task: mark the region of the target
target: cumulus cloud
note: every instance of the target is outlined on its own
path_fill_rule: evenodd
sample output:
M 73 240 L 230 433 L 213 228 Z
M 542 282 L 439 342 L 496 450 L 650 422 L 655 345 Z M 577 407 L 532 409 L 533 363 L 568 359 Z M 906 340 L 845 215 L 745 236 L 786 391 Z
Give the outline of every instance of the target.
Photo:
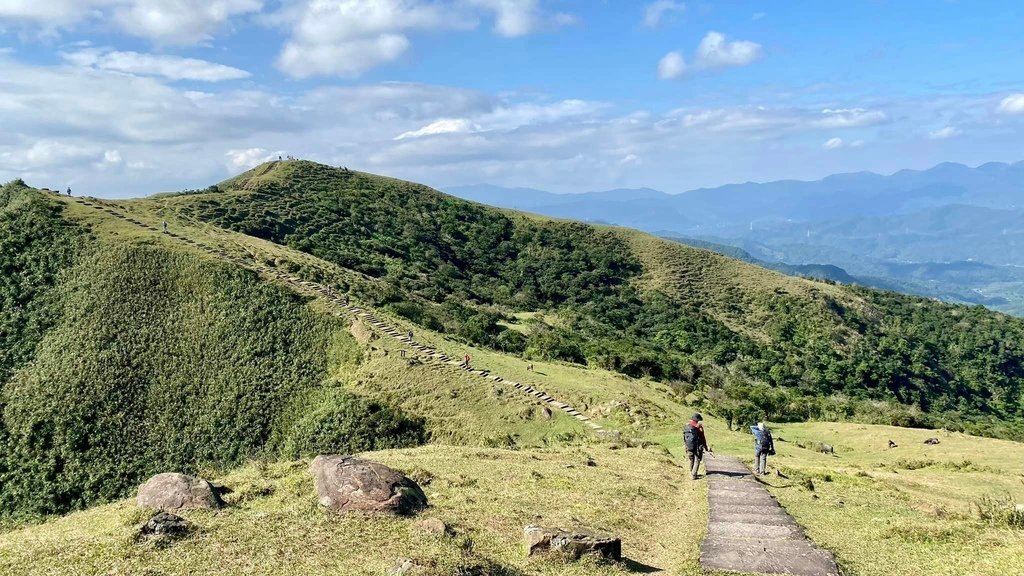
M 697 48 L 695 62 L 698 67 L 710 69 L 745 66 L 750 64 L 759 59 L 762 55 L 763 50 L 760 44 L 750 41 L 728 41 L 724 35 L 718 32 L 710 31 L 703 38 Z
M 658 63 L 658 77 L 664 80 L 668 80 L 680 78 L 685 73 L 686 67 L 684 58 L 681 52 L 677 51 L 673 51 L 666 54 Z
M 215 32 L 231 19 L 241 15 L 255 13 L 262 9 L 263 0 L 7 0 L 0 3 L 0 23 L 5 21 L 40 27 L 47 31 L 69 27 L 88 20 L 114 23 L 126 34 L 168 44 L 192 44 L 210 39 Z
M 209 82 L 242 79 L 251 76 L 248 72 L 240 69 L 203 60 L 166 55 L 144 54 L 134 52 L 106 51 L 95 49 L 80 50 L 60 54 L 66 61 L 79 66 L 143 76 L 159 76 L 173 81 L 186 80 Z
M 217 29 L 231 18 L 240 15 L 257 12 L 262 9 L 262 0 L 133 0 L 119 6 L 114 12 L 115 20 L 120 24 L 123 31 L 129 34 L 169 44 L 192 44 L 210 39 Z
M 947 126 L 930 132 L 929 131 L 928 138 L 934 140 L 941 140 L 956 137 L 962 133 L 960 129 L 953 126 Z
M 643 24 L 648 27 L 657 27 L 662 21 L 664 17 L 672 13 L 678 13 L 685 10 L 685 3 L 669 0 L 656 0 L 645 7 Z
M 823 144 L 823 148 L 827 150 L 832 150 L 837 149 L 843 147 L 844 143 L 843 139 L 838 137 L 834 137 L 829 139 Z
M 1014 115 L 1024 114 L 1024 93 L 1012 94 L 1002 99 L 998 107 L 998 111 L 1003 114 Z
M 286 43 L 277 61 L 278 67 L 287 74 L 302 78 L 318 75 L 356 76 L 367 70 L 399 58 L 411 45 L 406 33 L 416 30 L 439 30 L 457 28 L 470 28 L 476 24 L 452 10 L 450 6 L 401 0 L 382 0 L 370 3 L 359 0 L 304 0 L 286 8 L 280 17 L 291 26 L 291 37 Z
M 557 27 L 575 23 L 575 18 L 569 14 L 563 13 L 548 14 L 542 9 L 538 0 L 470 0 L 470 4 L 492 13 L 495 19 L 494 30 L 497 34 L 506 37 L 519 37 L 527 35 L 540 29 Z
M 537 0 L 465 0 L 458 2 L 427 2 L 420 0 L 378 0 L 374 2 L 359 0 L 301 0 L 284 7 L 269 20 L 289 29 L 290 35 L 277 60 L 277 67 L 289 75 L 300 78 L 324 75 L 355 77 L 371 69 L 397 60 L 407 52 L 411 45 L 409 34 L 415 32 L 474 29 L 478 26 L 481 14 L 494 14 L 494 31 L 501 36 L 510 37 L 524 36 L 546 26 L 557 26 L 571 23 L 572 17 L 566 14 L 548 14 L 541 9 Z

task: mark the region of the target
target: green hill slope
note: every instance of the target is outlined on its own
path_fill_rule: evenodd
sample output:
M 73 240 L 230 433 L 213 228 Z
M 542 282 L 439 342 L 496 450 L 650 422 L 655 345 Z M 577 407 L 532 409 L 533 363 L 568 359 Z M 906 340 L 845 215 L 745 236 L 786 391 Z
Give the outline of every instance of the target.
M 539 444 L 571 441 L 583 432 L 565 416 L 543 419 L 536 405 L 520 394 L 496 395 L 465 374 L 438 371 L 436 366 L 407 363 L 393 347 L 319 301 L 182 242 L 143 229 L 63 198 L 14 183 L 3 188 L 0 197 L 0 342 L 0 521 L 62 512 L 125 496 L 149 475 L 164 470 L 230 469 L 249 458 L 294 458 L 324 452 L 349 452 L 420 444 L 428 440 L 475 445 Z M 190 237 L 242 253 L 253 251 L 282 264 L 346 277 L 346 272 L 303 255 L 227 231 L 198 227 L 189 230 Z M 133 214 L 154 221 L 154 214 Z
M 781 400 L 819 402 L 824 416 L 869 417 L 891 421 L 915 415 L 915 408 L 832 396 L 819 400 L 799 381 L 777 385 L 754 375 L 756 355 L 777 349 L 800 355 L 820 337 L 838 358 L 852 358 L 859 346 L 875 345 L 896 371 L 900 353 L 920 352 L 939 331 L 979 333 L 966 350 L 938 349 L 921 363 L 974 360 L 973 369 L 1012 379 L 1014 321 L 978 310 L 797 280 L 627 230 L 585 227 L 465 204 L 453 209 L 483 212 L 545 239 L 515 253 L 539 279 L 552 271 L 527 251 L 549 249 L 567 277 L 600 258 L 637 264 L 578 281 L 603 284 L 592 301 L 563 290 L 527 310 L 503 299 L 501 274 L 452 280 L 475 294 L 452 305 L 429 299 L 430 273 L 407 277 L 404 256 L 381 256 L 387 273 L 374 277 L 291 247 L 220 226 L 207 213 L 241 202 L 269 221 L 302 222 L 306 190 L 277 190 L 302 217 L 283 217 L 269 186 L 285 186 L 290 169 L 306 178 L 316 164 L 273 164 L 211 192 L 103 204 L 155 227 L 166 218 L 175 234 L 224 250 L 235 262 L 66 199 L 10 185 L 0 197 L 0 259 L 4 304 L 0 316 L 5 347 L 0 435 L 0 572 L 15 574 L 77 573 L 246 574 L 382 573 L 400 556 L 414 557 L 433 574 L 625 574 L 660 569 L 666 574 L 698 574 L 698 546 L 706 525 L 705 484 L 688 482 L 679 464 L 679 426 L 697 405 L 724 416 L 706 418 L 712 445 L 720 452 L 749 456 L 750 434 L 729 429 L 765 412 L 796 413 Z M 780 455 L 771 462 L 783 475 L 765 480 L 815 540 L 834 551 L 847 574 L 1010 574 L 1024 556 L 1013 505 L 1024 498 L 1021 444 L 954 433 L 838 423 L 790 423 L 776 427 Z M 456 538 L 432 538 L 416 529 L 417 519 L 336 516 L 317 509 L 304 457 L 320 452 L 369 452 L 368 456 L 428 481 L 429 514 L 454 526 Z M 402 358 L 397 341 L 381 337 L 321 299 L 246 267 L 257 263 L 350 290 L 386 309 L 377 315 L 451 355 L 471 354 L 475 365 L 541 388 L 623 434 L 621 443 L 588 438 L 577 421 L 556 413 L 549 420 L 537 402 L 509 386 L 421 359 Z M 143 516 L 125 498 L 146 475 L 169 470 L 196 471 L 231 488 L 226 511 L 187 513 L 199 533 L 169 548 L 135 544 L 132 539 Z M 588 525 L 622 535 L 628 563 L 567 565 L 556 559 L 525 559 L 520 548 L 522 525 L 533 522 Z M 657 382 L 592 352 L 619 341 L 623 359 L 668 353 L 682 367 L 678 378 Z M 402 219 L 410 190 L 422 190 L 441 213 L 450 199 L 413 185 L 364 175 L 373 186 L 395 186 L 394 205 L 380 204 L 381 219 Z M 500 350 L 499 340 L 476 340 L 464 328 L 484 315 L 483 333 L 503 340 L 518 332 L 527 345 L 513 354 Z M 550 343 L 575 347 L 588 367 L 553 353 L 529 366 L 521 358 Z M 8 516 L 58 512 L 110 502 L 29 527 Z M 1012 393 L 991 380 L 1000 397 L 965 393 L 991 415 Z M 574 258 L 578 242 L 625 251 Z M 339 195 L 352 210 L 378 189 Z M 354 250 L 382 249 L 362 236 L 344 242 Z M 836 457 L 811 449 L 820 440 L 836 446 Z M 942 438 L 941 447 L 922 445 L 928 435 Z M 870 340 L 887 333 L 890 349 Z M 424 327 L 407 319 L 417 309 Z M 737 356 L 715 359 L 742 344 Z M 784 320 L 794 333 L 775 332 Z M 407 266 L 430 267 L 413 257 Z M 566 279 L 548 285 L 578 286 Z
M 373 304 L 464 341 L 528 358 L 561 360 L 667 381 L 717 400 L 716 408 L 725 416 L 747 421 L 761 414 L 773 419 L 858 417 L 881 423 L 912 425 L 942 424 L 984 433 L 1021 436 L 1021 380 L 1024 370 L 1024 322 L 980 309 L 946 305 L 924 299 L 790 278 L 708 252 L 629 230 L 591 226 L 496 210 L 450 197 L 420 185 L 301 161 L 268 163 L 206 191 L 137 202 L 134 208 L 233 230 L 310 254 L 362 275 L 338 284 Z

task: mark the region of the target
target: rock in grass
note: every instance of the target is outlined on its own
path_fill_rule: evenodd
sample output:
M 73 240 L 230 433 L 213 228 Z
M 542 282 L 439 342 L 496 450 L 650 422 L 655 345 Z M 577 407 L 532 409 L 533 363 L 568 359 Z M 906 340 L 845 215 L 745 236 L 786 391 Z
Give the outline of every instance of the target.
M 412 559 L 404 558 L 399 558 L 388 571 L 388 576 L 399 576 L 411 574 L 416 570 L 417 566 Z
M 340 512 L 387 512 L 402 515 L 412 514 L 427 506 L 427 498 L 418 484 L 402 474 L 382 464 L 349 456 L 331 455 L 320 455 L 313 460 L 310 466 L 319 502 L 323 506 Z
M 139 488 L 136 502 L 137 506 L 170 512 L 191 509 L 217 509 L 224 505 L 216 489 L 207 480 L 177 473 L 162 473 L 154 476 Z
M 819 452 L 826 454 L 834 454 L 834 449 L 832 445 L 823 442 L 819 442 L 817 446 Z
M 439 537 L 448 537 L 454 535 L 454 532 L 446 523 L 439 519 L 435 518 L 427 518 L 417 523 L 417 529 L 423 533 Z
M 191 525 L 187 520 L 176 515 L 165 512 L 159 512 L 140 527 L 137 541 L 141 542 L 149 540 L 157 540 L 166 543 L 186 537 L 193 530 Z
M 524 530 L 527 552 L 529 556 L 550 552 L 559 552 L 574 560 L 578 560 L 585 555 L 593 555 L 612 560 L 621 560 L 621 540 L 617 537 L 598 533 L 587 530 L 580 530 L 568 531 L 560 529 L 545 528 L 537 525 L 527 525 Z

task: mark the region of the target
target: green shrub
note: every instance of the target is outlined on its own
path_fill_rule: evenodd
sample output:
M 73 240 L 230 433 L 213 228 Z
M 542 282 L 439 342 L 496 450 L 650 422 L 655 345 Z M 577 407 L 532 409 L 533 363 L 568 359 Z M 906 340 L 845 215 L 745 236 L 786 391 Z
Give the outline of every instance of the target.
M 980 520 L 991 526 L 1024 530 L 1024 505 L 1016 503 L 1010 495 L 994 496 L 989 495 L 975 501 L 973 505 L 976 514 Z
M 424 421 L 418 418 L 409 418 L 396 408 L 391 408 L 339 392 L 307 408 L 307 412 L 285 432 L 285 438 L 280 452 L 285 457 L 294 459 L 321 454 L 351 454 L 359 452 L 415 446 L 426 442 L 427 434 Z

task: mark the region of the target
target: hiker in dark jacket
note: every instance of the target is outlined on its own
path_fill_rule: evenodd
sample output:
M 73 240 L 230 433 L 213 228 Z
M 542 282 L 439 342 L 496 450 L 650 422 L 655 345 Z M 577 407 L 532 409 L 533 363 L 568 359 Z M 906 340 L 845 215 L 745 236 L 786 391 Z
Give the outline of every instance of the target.
M 774 443 L 770 430 L 762 422 L 750 427 L 754 438 L 755 462 L 755 474 L 760 475 L 765 475 L 767 467 L 767 456 L 775 454 Z
M 696 413 L 684 428 L 684 442 L 689 462 L 691 478 L 695 480 L 698 478 L 699 467 L 705 451 L 713 454 L 707 443 L 703 427 L 701 414 Z

